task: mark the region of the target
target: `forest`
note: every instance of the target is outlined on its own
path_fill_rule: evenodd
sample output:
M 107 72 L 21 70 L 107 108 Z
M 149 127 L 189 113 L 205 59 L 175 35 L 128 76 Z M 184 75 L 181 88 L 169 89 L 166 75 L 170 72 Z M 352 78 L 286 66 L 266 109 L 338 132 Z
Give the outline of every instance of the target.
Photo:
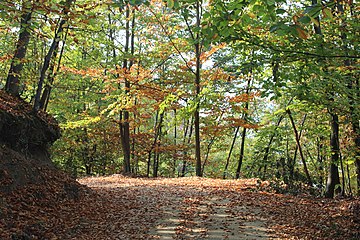
M 355 1 L 318 1 L 252 0 L 244 1 L 152 0 L 74 1 L 39 0 L 9 1 L 0 2 L 0 87 L 5 91 L 30 103 L 35 111 L 45 111 L 54 116 L 61 128 L 61 137 L 50 150 L 53 161 L 61 168 L 75 177 L 121 173 L 138 176 L 159 177 L 202 176 L 212 178 L 236 179 L 253 177 L 270 181 L 280 191 L 295 191 L 299 188 L 307 188 L 331 198 L 336 194 L 351 196 L 360 194 L 360 148 L 359 31 L 359 7 Z
M 356 0 L 225 0 L 0 0 L 0 239 L 278 239 L 359 239 L 360 233 L 360 51 L 360 6 Z

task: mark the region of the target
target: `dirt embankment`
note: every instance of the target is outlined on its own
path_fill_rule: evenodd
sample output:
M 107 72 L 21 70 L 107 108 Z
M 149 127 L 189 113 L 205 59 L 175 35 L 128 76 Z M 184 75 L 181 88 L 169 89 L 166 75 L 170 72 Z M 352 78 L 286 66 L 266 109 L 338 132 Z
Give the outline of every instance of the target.
M 32 111 L 31 105 L 20 99 L 11 96 L 0 90 L 0 183 L 0 192 L 10 192 L 19 187 L 34 183 L 40 183 L 47 179 L 42 179 L 41 172 L 42 168 L 54 168 L 49 157 L 47 148 L 60 137 L 60 130 L 55 120 L 50 116 L 43 112 L 36 113 Z
M 50 159 L 48 151 L 48 147 L 56 141 L 60 136 L 60 130 L 55 119 L 43 112 L 36 113 L 32 111 L 31 105 L 20 99 L 11 96 L 0 90 L 0 239 L 37 239 L 33 236 L 41 236 L 45 234 L 41 232 L 44 227 L 36 225 L 38 220 L 33 219 L 37 211 L 52 205 L 57 206 L 66 200 L 75 201 L 84 193 L 85 188 L 73 179 L 55 168 Z

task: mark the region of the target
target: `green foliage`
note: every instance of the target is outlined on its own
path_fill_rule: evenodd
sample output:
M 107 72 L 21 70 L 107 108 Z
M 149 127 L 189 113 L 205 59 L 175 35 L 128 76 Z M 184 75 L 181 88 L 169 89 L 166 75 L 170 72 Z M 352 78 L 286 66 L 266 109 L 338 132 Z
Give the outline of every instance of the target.
M 129 113 L 132 172 L 145 175 L 157 156 L 159 160 L 159 174 L 174 177 L 175 168 L 184 161 L 194 167 L 194 133 L 192 127 L 193 113 L 200 108 L 201 159 L 207 158 L 205 176 L 221 178 L 236 127 L 248 129 L 245 144 L 245 153 L 241 176 L 274 179 L 274 188 L 280 188 L 282 183 L 300 185 L 304 177 L 291 125 L 285 112 L 290 109 L 298 129 L 302 134 L 300 141 L 304 149 L 306 161 L 316 182 L 323 186 L 330 155 L 329 141 L 330 129 L 328 123 L 330 110 L 339 115 L 341 130 L 341 147 L 346 153 L 345 163 L 350 169 L 348 174 L 353 176 L 357 154 L 352 137 L 357 135 L 351 129 L 353 123 L 359 120 L 359 43 L 359 32 L 358 16 L 353 5 L 331 1 L 320 4 L 306 5 L 298 1 L 271 0 L 261 1 L 211 1 L 181 0 L 152 1 L 140 0 L 101 2 L 83 0 L 76 2 L 69 15 L 69 20 L 59 45 L 64 47 L 61 59 L 59 51 L 50 76 L 55 76 L 48 110 L 57 118 L 63 130 L 63 137 L 52 148 L 54 161 L 73 174 L 107 174 L 117 172 L 122 168 L 122 153 L 119 125 L 124 124 L 124 113 Z M 46 52 L 55 33 L 58 20 L 63 16 L 61 1 L 47 1 L 42 5 L 35 5 L 33 19 L 31 23 L 32 34 L 22 73 L 22 97 L 32 102 L 38 77 Z M 18 4 L 0 3 L 0 87 L 4 87 L 14 51 L 19 28 L 21 12 Z M 236 135 L 235 148 L 231 155 L 227 176 L 234 177 L 240 153 L 239 148 L 240 137 Z M 200 58 L 200 92 L 195 92 L 196 57 Z M 128 23 L 130 43 L 127 50 L 124 45 Z M 250 94 L 246 95 L 247 84 L 250 80 Z M 200 50 L 200 56 L 196 55 L 196 45 Z M 124 86 L 126 81 L 130 84 L 130 88 Z M 130 10 L 127 19 L 126 8 Z M 196 7 L 202 8 L 198 14 Z

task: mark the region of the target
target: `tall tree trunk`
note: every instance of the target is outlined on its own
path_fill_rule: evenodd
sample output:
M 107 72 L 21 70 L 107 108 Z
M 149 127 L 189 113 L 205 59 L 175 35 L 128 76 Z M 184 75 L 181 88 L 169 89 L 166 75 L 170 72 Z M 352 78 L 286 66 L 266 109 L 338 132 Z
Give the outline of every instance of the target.
M 331 119 L 330 123 L 331 127 L 331 132 L 330 143 L 331 153 L 330 164 L 327 181 L 325 193 L 325 197 L 329 198 L 333 198 L 335 193 L 335 189 L 336 185 L 340 184 L 339 171 L 338 172 L 339 154 L 340 149 L 339 146 L 339 126 L 338 117 L 336 113 L 332 112 L 332 108 L 329 112 Z M 317 17 L 318 24 L 314 24 L 314 28 L 315 34 L 320 35 L 322 35 L 322 32 L 320 24 L 320 19 L 321 18 Z M 312 4 L 318 4 L 318 0 L 312 0 Z M 320 45 L 321 47 L 322 49 L 322 45 Z M 330 95 L 332 94 L 331 92 Z M 332 100 L 331 98 L 330 101 Z
M 284 117 L 284 115 L 281 115 L 278 120 L 275 126 L 274 132 L 271 136 L 267 145 L 265 148 L 264 157 L 263 156 L 263 161 L 264 165 L 266 163 L 270 152 L 270 148 L 272 143 L 274 139 L 276 134 L 275 132 L 280 125 L 281 122 Z
M 345 192 L 346 188 L 345 173 L 343 162 L 343 158 L 341 153 L 340 151 L 339 156 L 340 166 L 342 178 L 341 177 L 342 187 L 341 192 L 341 196 L 344 197 L 346 193 Z
M 22 7 L 21 23 L 18 40 L 16 45 L 16 49 L 13 57 L 11 63 L 10 69 L 7 78 L 5 87 L 5 91 L 14 96 L 19 97 L 20 93 L 20 76 L 23 68 L 25 55 L 26 55 L 27 47 L 29 43 L 30 39 L 30 23 L 32 16 L 33 10 L 32 1 L 24 1 Z
M 158 141 L 161 135 L 161 129 L 163 121 L 164 115 L 164 113 L 160 113 L 160 118 L 159 115 L 159 111 L 157 111 L 154 126 L 154 133 L 155 133 L 153 142 L 148 152 L 147 172 L 147 177 L 151 176 L 150 175 L 151 156 L 153 151 L 156 146 L 158 146 Z M 158 165 L 156 162 L 158 158 L 157 158 L 156 154 L 158 153 L 154 152 L 153 165 L 153 177 L 157 177 L 157 171 Z
M 325 194 L 325 197 L 329 198 L 333 198 L 335 193 L 335 190 L 336 186 L 340 184 L 339 171 L 338 172 L 339 154 L 339 149 L 340 151 L 339 144 L 339 125 L 338 118 L 337 114 L 330 112 L 331 120 L 331 135 L 330 139 L 331 153 L 331 159 L 329 172 L 327 182 Z
M 355 135 L 354 139 L 355 143 L 355 161 L 357 181 L 357 195 L 360 196 L 360 130 L 359 125 L 354 122 L 352 124 L 353 131 Z
M 236 172 L 236 179 L 239 179 L 240 177 L 241 167 L 243 162 L 244 156 L 245 142 L 247 129 L 248 128 L 244 127 L 241 135 L 240 153 L 238 164 Z M 248 104 L 249 103 L 245 104 L 248 105 Z
M 243 130 L 241 135 L 240 154 L 238 162 L 238 164 L 236 172 L 236 179 L 238 179 L 240 178 L 240 174 L 242 163 L 243 163 L 245 146 L 246 134 L 247 130 L 246 127 L 243 127 Z M 243 117 L 245 121 L 247 121 L 248 115 L 249 106 L 249 102 L 247 101 L 245 104 L 245 110 L 244 117 Z M 250 77 L 247 83 L 246 94 L 249 95 L 251 88 L 251 77 Z M 251 72 L 252 74 L 252 71 Z
M 353 134 L 353 139 L 355 146 L 355 165 L 356 169 L 357 191 L 357 195 L 360 196 L 360 128 L 359 124 L 360 120 L 360 111 L 356 99 L 360 99 L 360 80 L 355 75 L 349 74 L 348 79 L 348 83 L 347 88 L 349 89 L 348 100 L 350 107 L 350 115 L 351 123 Z M 347 55 L 349 51 L 349 46 L 346 44 L 347 34 L 343 31 L 340 38 L 344 41 L 343 45 L 343 49 L 346 55 Z M 341 2 L 337 2 L 337 7 L 340 13 L 344 13 L 344 8 Z M 343 64 L 348 67 L 352 65 L 350 59 L 346 59 Z M 353 17 L 353 7 L 355 6 L 350 2 L 351 14 Z M 346 26 L 346 22 L 344 20 L 343 25 Z
M 187 133 L 188 132 L 189 132 L 187 140 L 187 145 L 189 145 L 190 144 L 193 132 L 193 119 L 189 120 L 191 121 L 187 121 L 186 129 L 184 133 L 184 139 L 183 141 L 185 146 L 186 141 Z M 181 176 L 182 177 L 184 177 L 186 173 L 187 162 L 186 157 L 187 159 L 187 152 L 185 149 L 184 154 L 184 158 L 182 167 Z M 189 126 L 190 124 L 190 128 L 189 130 Z
M 267 146 L 266 145 L 264 155 L 263 159 L 263 162 L 266 163 L 267 161 L 270 150 L 271 145 L 275 137 L 276 133 L 277 132 L 275 132 L 280 125 L 280 124 L 284 117 L 284 115 L 281 115 L 278 120 L 275 126 L 274 132 L 271 136 L 269 140 L 269 142 Z M 292 102 L 293 98 L 291 98 L 286 107 Z
M 212 146 L 215 141 L 215 136 L 213 136 L 210 140 L 210 142 L 208 143 L 205 155 L 205 158 L 202 164 L 202 170 L 201 168 L 202 174 L 200 175 L 204 176 L 204 173 L 205 167 L 207 163 L 209 157 L 210 151 Z
M 211 137 L 210 141 L 207 146 L 207 149 L 205 154 L 205 158 L 202 164 L 202 177 L 204 174 L 205 166 L 206 166 L 210 152 L 212 146 L 215 141 L 216 137 L 216 135 L 215 135 Z M 223 117 L 224 112 L 221 112 L 221 114 L 218 119 L 216 125 L 218 126 L 220 123 Z
M 201 66 L 201 58 L 200 60 L 201 54 L 200 35 L 201 34 L 197 33 L 195 46 L 196 64 L 195 80 L 196 94 L 196 108 L 194 113 L 195 143 L 195 148 L 196 170 L 196 176 L 197 176 L 201 177 L 202 175 L 201 166 L 202 168 L 201 161 L 201 155 L 200 134 L 200 118 L 199 114 L 200 108 L 200 98 L 199 100 L 201 88 L 200 87 L 200 82 L 201 78 L 200 74 Z M 197 0 L 196 3 L 196 25 L 199 29 L 201 27 L 200 22 L 200 8 L 201 8 L 199 0 Z
M 301 147 L 299 134 L 296 128 L 295 122 L 294 121 L 292 117 L 290 109 L 287 109 L 286 111 L 289 116 L 294 133 L 296 142 L 299 152 L 303 165 L 305 174 L 309 185 L 311 186 L 312 185 L 312 181 L 309 173 L 308 170 L 305 158 L 302 151 L 302 147 Z
M 129 66 L 128 69 L 130 70 L 132 67 L 134 63 L 135 45 L 135 26 L 136 14 L 135 9 L 134 7 L 132 11 L 131 30 L 131 39 L 130 48 L 131 58 L 129 62 Z M 133 165 L 135 164 L 134 160 L 134 154 L 131 154 L 131 152 L 134 153 L 135 143 L 135 139 L 132 139 L 132 147 L 132 151 L 130 151 L 130 133 L 129 134 L 129 145 L 130 163 L 129 162 L 131 168 L 131 158 L 134 163 L 133 164 Z M 133 133 L 137 132 L 136 131 L 136 128 L 134 127 Z M 135 172 L 133 167 L 132 170 L 133 174 Z M 139 71 L 138 69 L 137 76 L 139 76 Z M 134 121 L 136 117 L 134 113 Z M 136 98 L 135 100 L 135 106 L 136 104 Z M 130 132 L 130 128 L 129 131 Z M 130 88 L 130 85 L 129 86 Z
M 229 152 L 227 157 L 226 162 L 223 173 L 223 179 L 226 179 L 227 171 L 230 161 L 230 160 L 232 153 L 237 137 L 240 127 L 241 126 L 238 126 L 235 131 L 235 132 Z
M 124 167 L 123 172 L 125 173 L 129 173 L 131 172 L 131 168 L 130 159 L 131 158 L 130 151 L 130 133 L 129 118 L 129 114 L 128 110 L 122 110 L 121 116 L 123 117 L 120 122 L 120 133 L 123 152 L 124 158 Z M 130 35 L 130 8 L 129 4 L 127 4 L 125 14 L 126 19 L 125 28 L 125 39 L 124 54 L 125 54 L 123 62 L 123 70 L 127 73 L 129 69 L 128 66 L 128 58 L 127 54 L 129 53 Z M 130 84 L 129 80 L 125 77 L 124 82 L 125 80 L 125 89 L 124 91 L 126 95 L 128 95 L 130 91 Z
M 58 27 L 56 32 L 55 33 L 53 41 L 46 56 L 45 57 L 43 65 L 41 70 L 36 92 L 35 96 L 33 109 L 34 111 L 38 111 L 41 107 L 40 103 L 42 90 L 46 74 L 47 71 L 50 65 L 50 63 L 53 58 L 53 56 L 56 57 L 54 53 L 56 53 L 59 45 L 60 39 L 60 34 L 63 32 L 65 23 L 67 22 L 67 16 L 70 10 L 70 8 L 71 4 L 76 0 L 68 0 L 65 2 L 64 11 L 64 16 L 61 20 Z
M 132 138 L 131 151 L 131 157 L 133 161 L 132 172 L 133 173 L 136 175 L 138 174 L 139 170 L 139 159 L 137 154 L 136 153 L 135 149 L 136 143 L 135 138 L 136 137 Z M 133 134 L 134 136 L 141 131 L 139 127 L 134 127 L 133 130 Z M 136 112 L 133 113 L 134 121 L 135 122 L 138 117 L 136 113 Z M 137 104 L 137 100 L 135 97 L 134 105 L 136 106 Z
M 174 146 L 178 145 L 177 144 L 177 112 L 175 108 L 174 111 L 174 117 L 175 121 L 174 128 Z M 176 169 L 176 159 L 174 156 L 173 162 L 172 177 L 175 177 Z
M 67 30 L 65 36 L 63 40 L 63 44 L 60 52 L 56 70 L 55 69 L 55 61 L 53 61 L 53 62 L 50 68 L 50 72 L 48 74 L 48 78 L 47 83 L 42 94 L 40 102 L 40 109 L 46 111 L 50 98 L 50 96 L 55 77 L 56 77 L 56 75 L 59 71 L 60 70 L 60 66 L 63 54 L 65 48 L 65 44 L 68 31 Z M 57 54 L 57 51 L 55 51 L 53 56 L 54 60 Z
M 317 148 L 318 148 L 317 153 L 317 160 L 319 164 L 320 177 L 319 181 L 321 185 L 321 188 L 323 188 L 324 184 L 324 168 L 323 164 L 325 160 L 324 153 L 324 147 L 322 141 L 323 143 L 323 137 L 319 137 L 317 141 L 318 141 Z
M 298 144 L 297 143 L 295 149 L 294 153 L 293 158 L 288 159 L 288 165 L 287 163 L 289 170 L 289 178 L 291 181 L 294 180 L 294 174 L 295 166 L 297 158 L 297 153 L 299 149 L 298 146 Z M 301 123 L 301 127 L 305 126 L 304 125 L 307 117 L 307 114 L 305 114 L 303 118 Z M 303 128 L 301 128 L 301 129 L 298 135 L 300 141 L 302 134 Z
M 346 166 L 347 178 L 349 190 L 349 196 L 351 197 L 353 196 L 352 189 L 351 181 L 350 172 L 349 165 L 347 164 Z
M 160 157 L 160 153 L 159 151 L 155 151 L 154 154 L 154 164 L 153 173 L 153 177 L 158 177 L 159 163 Z M 161 143 L 160 144 L 161 140 L 162 133 L 161 130 L 161 125 L 159 125 L 158 142 L 156 144 L 157 147 L 160 147 Z
M 150 173 L 151 159 L 151 151 L 148 151 L 147 167 L 147 169 L 146 176 L 149 177 L 150 177 Z
M 162 126 L 164 117 L 164 113 L 162 112 L 158 118 L 159 112 L 157 112 L 156 117 L 156 121 L 154 127 L 155 136 L 154 137 L 154 141 L 151 147 L 150 152 L 151 153 L 155 148 L 160 146 L 159 142 L 161 137 Z M 159 153 L 155 151 L 154 153 L 153 172 L 153 177 L 157 177 L 158 173 L 158 165 L 159 165 L 158 161 L 159 157 Z

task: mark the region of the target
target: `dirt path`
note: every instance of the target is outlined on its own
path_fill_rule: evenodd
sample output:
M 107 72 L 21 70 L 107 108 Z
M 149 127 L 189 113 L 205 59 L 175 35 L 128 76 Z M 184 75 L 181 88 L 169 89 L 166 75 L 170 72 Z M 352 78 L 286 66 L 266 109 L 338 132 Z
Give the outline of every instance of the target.
M 231 199 L 218 196 L 204 195 L 193 194 L 192 198 L 180 199 L 175 198 L 171 201 L 175 204 L 165 206 L 162 210 L 165 214 L 163 218 L 157 222 L 156 228 L 151 230 L 150 233 L 154 239 L 207 239 L 212 240 L 227 239 L 231 240 L 244 239 L 269 239 L 271 235 L 269 234 L 270 230 L 266 227 L 265 220 L 259 216 L 260 210 L 255 208 L 249 208 L 235 202 L 231 201 Z
M 155 180 L 147 179 L 124 179 L 124 183 L 120 178 L 115 182 L 109 180 L 102 182 L 97 179 L 93 182 L 89 179 L 82 180 L 81 182 L 109 197 L 107 199 L 116 199 L 116 202 L 120 202 L 119 196 L 123 196 L 125 187 L 127 196 L 132 196 L 132 206 L 137 209 L 132 209 L 132 214 L 128 215 L 126 220 L 133 223 L 138 221 L 140 226 L 146 223 L 143 221 L 139 222 L 139 218 L 146 219 L 147 226 L 140 231 L 134 228 L 132 239 L 207 239 L 211 240 L 228 239 L 232 240 L 241 239 L 267 239 L 271 238 L 270 230 L 266 226 L 266 220 L 261 215 L 261 209 L 257 206 L 248 205 L 248 203 L 239 201 L 239 192 L 234 190 L 242 187 L 247 188 L 254 185 L 255 182 L 228 181 L 199 179 L 197 178 L 185 178 L 183 179 L 159 179 Z M 112 215 L 112 219 L 123 218 L 126 213 L 122 213 L 117 216 Z M 113 229 L 119 232 L 119 226 Z M 125 237 L 118 239 L 131 239 Z M 124 220 L 119 221 L 124 225 Z M 218 184 L 224 184 L 222 187 Z
M 332 239 L 359 239 L 360 227 L 355 221 L 353 216 L 346 206 L 347 202 L 328 201 L 307 197 L 298 197 L 259 191 L 256 179 L 228 180 L 197 178 L 156 179 L 136 178 L 128 178 L 121 176 L 113 176 L 83 179 L 79 182 L 87 185 L 98 194 L 98 199 L 90 198 L 81 205 L 85 208 L 78 212 L 76 221 L 81 225 L 65 231 L 66 237 L 60 239 L 120 239 L 129 240 L 172 239 L 197 240 L 206 239 L 210 240 L 231 239 Z
M 119 175 L 104 177 L 82 178 L 79 182 L 89 187 L 67 199 L 63 194 L 46 194 L 50 188 L 52 193 L 64 187 L 60 184 L 43 189 L 43 185 L 32 188 L 27 188 L 22 191 L 0 197 L 0 239 L 9 240 L 15 239 L 88 240 L 138 240 L 171 239 L 197 240 L 238 239 L 327 239 L 331 240 L 360 239 L 360 229 L 358 208 L 360 200 L 334 200 L 315 198 L 308 196 L 293 196 L 286 194 L 276 194 L 258 189 L 256 179 L 226 180 L 199 178 L 154 179 L 142 178 L 130 178 Z

